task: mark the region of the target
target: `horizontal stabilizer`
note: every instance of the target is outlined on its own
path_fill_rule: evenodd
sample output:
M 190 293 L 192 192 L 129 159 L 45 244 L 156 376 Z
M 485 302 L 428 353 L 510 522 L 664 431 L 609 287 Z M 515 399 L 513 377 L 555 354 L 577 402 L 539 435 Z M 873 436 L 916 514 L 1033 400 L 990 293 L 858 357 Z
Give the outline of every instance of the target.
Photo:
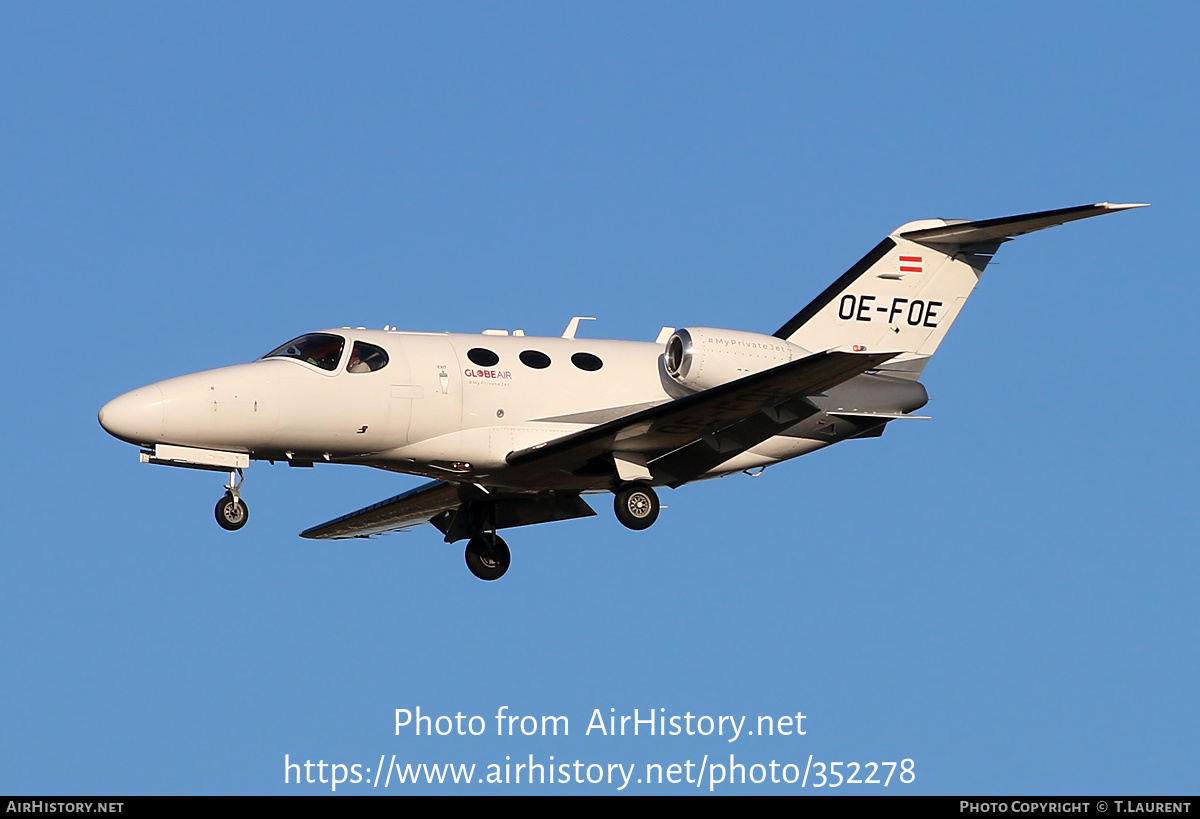
M 1147 206 L 1142 203 L 1117 204 L 1105 202 L 1094 204 L 978 221 L 956 221 L 948 220 L 945 226 L 908 231 L 900 234 L 905 239 L 924 244 L 946 244 L 963 245 L 1009 239 L 1032 232 L 1103 214 Z

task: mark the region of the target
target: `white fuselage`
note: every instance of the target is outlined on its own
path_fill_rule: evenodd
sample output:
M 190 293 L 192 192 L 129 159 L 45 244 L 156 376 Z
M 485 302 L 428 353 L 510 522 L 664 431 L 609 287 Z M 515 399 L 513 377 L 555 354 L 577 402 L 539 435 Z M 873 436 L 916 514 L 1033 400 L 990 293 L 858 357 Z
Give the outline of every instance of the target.
M 118 438 L 148 447 L 160 444 L 246 454 L 257 460 L 360 463 L 408 473 L 521 489 L 563 488 L 561 476 L 549 487 L 506 484 L 505 457 L 510 453 L 662 403 L 689 392 L 664 373 L 662 344 L 611 340 L 385 331 L 341 328 L 322 332 L 345 339 L 338 361 L 328 369 L 295 357 L 268 357 L 249 363 L 173 378 L 127 393 L 103 407 L 100 422 Z M 714 475 L 770 464 L 822 447 L 823 441 L 777 436 L 721 465 Z M 373 371 L 352 372 L 351 351 L 359 341 L 387 351 L 387 364 Z M 608 478 L 570 480 L 575 488 L 607 488 Z
M 475 335 L 344 328 L 303 334 L 252 363 L 170 379 L 124 394 L 101 408 L 99 422 L 110 434 L 143 447 L 142 462 L 230 472 L 230 481 L 213 511 L 219 526 L 232 532 L 245 526 L 249 513 L 240 491 L 242 471 L 254 458 L 308 467 L 318 462 L 358 464 L 433 478 L 423 485 L 303 531 L 309 539 L 369 537 L 429 522 L 450 542 L 468 540 L 465 559 L 473 575 L 496 580 L 509 568 L 510 552 L 497 530 L 593 515 L 581 493 L 612 491 L 615 517 L 631 531 L 653 526 L 661 507 L 654 487 L 676 488 L 693 481 L 770 465 L 846 440 L 878 437 L 892 421 L 911 418 L 929 399 L 920 377 L 1002 242 L 1029 232 L 1141 205 L 1099 203 L 979 221 L 931 220 L 909 222 L 891 233 L 772 334 L 698 326 L 664 329 L 655 343 L 575 338 L 581 317 L 572 318 L 562 338 L 545 338 L 494 330 Z

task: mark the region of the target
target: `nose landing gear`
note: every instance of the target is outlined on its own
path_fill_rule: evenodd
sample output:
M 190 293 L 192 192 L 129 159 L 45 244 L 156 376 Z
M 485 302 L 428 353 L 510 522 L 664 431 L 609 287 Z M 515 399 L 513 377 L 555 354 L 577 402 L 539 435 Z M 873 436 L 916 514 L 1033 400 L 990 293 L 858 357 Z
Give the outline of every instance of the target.
M 238 530 L 244 526 L 248 518 L 248 508 L 244 502 L 227 494 L 218 501 L 215 511 L 215 515 L 218 523 L 222 528 L 231 531 Z
M 218 524 L 224 529 L 230 531 L 235 531 L 243 527 L 248 519 L 248 507 L 240 497 L 240 488 L 244 480 L 244 474 L 240 468 L 230 473 L 230 483 L 225 486 L 226 493 L 218 502 L 215 509 L 215 516 Z

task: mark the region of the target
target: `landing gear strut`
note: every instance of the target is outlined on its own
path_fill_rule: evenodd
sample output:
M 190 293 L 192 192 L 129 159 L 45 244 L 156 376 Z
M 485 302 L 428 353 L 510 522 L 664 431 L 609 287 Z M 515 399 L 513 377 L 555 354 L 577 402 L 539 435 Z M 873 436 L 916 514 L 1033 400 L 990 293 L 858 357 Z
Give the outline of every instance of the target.
M 485 532 L 469 539 L 465 553 L 465 557 L 468 568 L 477 578 L 488 581 L 499 579 L 507 570 L 510 564 L 510 553 L 505 541 L 493 532 Z
M 643 530 L 649 528 L 656 520 L 659 513 L 660 505 L 656 492 L 647 484 L 633 483 L 625 485 L 616 491 L 614 505 L 616 517 L 626 527 L 635 530 Z
M 218 523 L 224 530 L 235 531 L 243 527 L 248 519 L 248 507 L 240 497 L 240 488 L 244 480 L 244 475 L 240 468 L 230 474 L 230 483 L 225 487 L 226 493 L 218 502 L 215 509 L 215 516 Z

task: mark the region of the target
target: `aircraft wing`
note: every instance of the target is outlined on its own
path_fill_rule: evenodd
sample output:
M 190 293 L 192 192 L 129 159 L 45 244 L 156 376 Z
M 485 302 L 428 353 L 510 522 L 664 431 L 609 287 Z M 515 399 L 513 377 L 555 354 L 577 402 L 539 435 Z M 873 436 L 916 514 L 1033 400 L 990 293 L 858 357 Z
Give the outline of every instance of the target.
M 586 468 L 593 459 L 611 457 L 613 453 L 637 453 L 648 459 L 657 479 L 679 486 L 817 411 L 806 399 L 869 370 L 892 358 L 896 353 L 867 354 L 831 351 L 814 355 L 514 453 L 507 458 L 511 467 L 524 471 L 573 473 Z M 336 539 L 371 536 L 409 528 L 428 522 L 448 524 L 448 519 L 438 517 L 463 503 L 457 485 L 434 480 L 417 488 L 308 529 L 300 534 L 307 539 Z M 501 527 L 594 514 L 570 492 L 553 501 L 533 499 L 508 503 L 511 520 L 500 521 Z
M 458 489 L 455 485 L 440 481 L 431 481 L 414 489 L 306 530 L 299 536 L 310 539 L 335 539 L 370 536 L 409 528 L 425 523 L 444 511 L 457 508 L 460 503 Z
M 645 461 L 653 478 L 675 486 L 683 484 L 818 411 L 805 397 L 818 394 L 892 359 L 898 353 L 860 353 L 829 351 L 820 353 L 507 455 L 509 467 L 569 474 L 588 470 L 592 462 L 617 454 Z

